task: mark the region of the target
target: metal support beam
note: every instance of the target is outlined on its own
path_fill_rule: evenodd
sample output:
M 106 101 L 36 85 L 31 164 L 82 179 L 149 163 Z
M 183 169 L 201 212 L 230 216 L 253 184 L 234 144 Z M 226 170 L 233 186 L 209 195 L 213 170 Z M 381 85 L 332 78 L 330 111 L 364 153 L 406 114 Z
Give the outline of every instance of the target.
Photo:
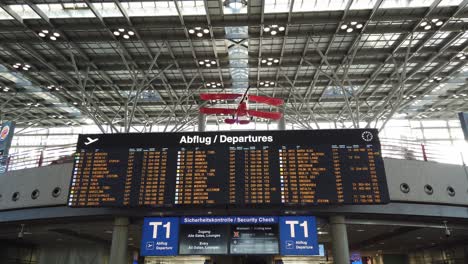
M 330 228 L 332 239 L 332 248 L 333 246 L 332 252 L 334 264 L 349 264 L 350 262 L 349 249 L 347 233 L 346 229 L 345 216 L 331 216 L 329 220 L 330 224 Z
M 198 131 L 201 132 L 205 132 L 206 128 L 206 118 L 205 114 L 201 113 L 199 113 L 198 116 Z
M 128 251 L 127 247 L 128 239 L 128 231 L 129 219 L 126 217 L 116 217 L 114 221 L 114 226 L 112 236 L 112 241 L 110 255 L 110 259 L 109 263 L 116 264 L 128 264 Z

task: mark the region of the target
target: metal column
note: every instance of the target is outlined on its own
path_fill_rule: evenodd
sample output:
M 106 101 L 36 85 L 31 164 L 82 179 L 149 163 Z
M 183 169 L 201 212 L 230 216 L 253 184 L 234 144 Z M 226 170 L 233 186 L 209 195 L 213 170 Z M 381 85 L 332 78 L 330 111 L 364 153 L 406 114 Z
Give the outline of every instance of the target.
M 201 113 L 199 113 L 198 120 L 198 131 L 200 132 L 204 132 L 206 129 L 206 118 L 205 114 Z
M 349 255 L 349 251 L 348 240 L 345 221 L 345 216 L 331 216 L 329 220 L 330 224 L 330 229 L 332 237 L 332 252 L 334 264 L 349 264 L 350 259 Z
M 285 115 L 284 106 L 280 108 L 280 112 L 283 114 L 281 118 L 278 122 L 278 130 L 286 130 L 286 126 Z
M 126 217 L 116 217 L 114 221 L 114 225 L 112 238 L 112 242 L 110 256 L 110 263 L 115 264 L 127 264 L 128 262 L 127 246 L 128 240 L 128 231 L 129 219 Z

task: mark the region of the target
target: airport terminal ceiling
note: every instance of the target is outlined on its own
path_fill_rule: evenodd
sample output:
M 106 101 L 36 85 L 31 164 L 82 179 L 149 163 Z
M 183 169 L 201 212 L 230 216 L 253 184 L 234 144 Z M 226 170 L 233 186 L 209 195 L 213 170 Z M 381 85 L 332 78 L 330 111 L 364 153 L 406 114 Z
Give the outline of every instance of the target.
M 389 119 L 456 119 L 456 112 L 467 111 L 468 90 L 465 65 L 468 58 L 467 1 L 456 0 L 414 1 L 379 0 L 365 1 L 258 0 L 238 1 L 202 0 L 191 1 L 109 1 L 5 0 L 0 3 L 0 110 L 2 120 L 15 120 L 19 127 L 79 126 L 92 123 L 116 132 L 125 127 L 159 124 L 184 124 L 174 127 L 173 132 L 196 124 L 199 106 L 206 104 L 221 107 L 236 107 L 226 101 L 208 102 L 200 100 L 199 93 L 243 93 L 250 86 L 249 94 L 277 97 L 285 100 L 284 110 L 287 122 L 308 129 L 320 122 L 344 122 L 353 127 L 379 122 L 378 129 Z M 251 103 L 251 109 L 277 111 L 277 107 Z M 223 117 L 209 116 L 208 123 L 222 122 Z M 255 122 L 272 122 L 258 117 Z

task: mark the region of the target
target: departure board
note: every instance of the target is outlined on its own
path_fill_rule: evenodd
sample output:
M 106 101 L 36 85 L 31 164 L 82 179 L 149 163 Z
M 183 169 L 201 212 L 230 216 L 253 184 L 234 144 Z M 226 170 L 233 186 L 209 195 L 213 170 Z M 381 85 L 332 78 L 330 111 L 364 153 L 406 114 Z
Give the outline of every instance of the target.
M 113 134 L 80 135 L 75 156 L 72 180 L 69 195 L 68 205 L 74 207 L 158 207 L 211 206 L 252 207 L 264 205 L 289 206 L 343 204 L 383 204 L 389 202 L 385 173 L 377 131 L 373 129 L 345 129 L 337 130 L 258 131 L 229 132 Z

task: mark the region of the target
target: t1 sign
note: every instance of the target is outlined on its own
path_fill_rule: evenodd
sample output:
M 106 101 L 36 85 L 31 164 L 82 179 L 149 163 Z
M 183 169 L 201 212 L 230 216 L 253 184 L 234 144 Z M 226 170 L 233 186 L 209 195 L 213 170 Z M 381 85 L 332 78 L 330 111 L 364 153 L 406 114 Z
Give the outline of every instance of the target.
M 317 235 L 316 221 L 315 217 L 307 216 L 293 216 L 289 217 L 279 217 L 280 231 L 280 252 L 282 256 L 293 255 L 319 255 L 319 249 Z
M 144 221 L 140 254 L 142 256 L 174 256 L 178 254 L 179 221 L 179 218 L 175 217 L 158 217 L 154 218 L 145 218 Z

